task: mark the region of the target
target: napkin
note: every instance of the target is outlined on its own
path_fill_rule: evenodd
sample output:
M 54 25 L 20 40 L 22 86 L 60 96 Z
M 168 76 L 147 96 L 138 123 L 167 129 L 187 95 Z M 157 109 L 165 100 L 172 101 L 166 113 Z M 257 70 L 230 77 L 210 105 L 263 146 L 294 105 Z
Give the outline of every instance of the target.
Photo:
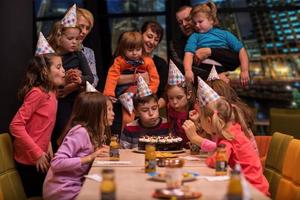
M 101 182 L 102 180 L 102 176 L 101 176 L 98 174 L 88 174 L 90 175 L 86 175 L 83 177 L 90 179 L 95 180 L 93 181 Z
M 95 162 L 94 160 L 93 166 L 128 166 L 132 165 L 132 162 L 130 161 L 108 161 L 96 160 Z
M 198 176 L 198 179 L 205 179 L 209 181 L 222 181 L 229 180 L 229 176 L 225 175 L 227 176 Z

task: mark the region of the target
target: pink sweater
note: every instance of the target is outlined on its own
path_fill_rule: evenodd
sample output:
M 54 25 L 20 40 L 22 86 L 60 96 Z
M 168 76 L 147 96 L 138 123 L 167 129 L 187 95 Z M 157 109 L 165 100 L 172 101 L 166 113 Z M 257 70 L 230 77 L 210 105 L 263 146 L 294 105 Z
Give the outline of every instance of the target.
M 57 100 L 54 92 L 46 93 L 39 88 L 35 87 L 27 93 L 25 97 L 22 105 L 17 112 L 12 121 L 10 125 L 10 130 L 11 134 L 15 137 L 14 144 L 14 157 L 17 162 L 24 164 L 31 165 L 35 165 L 36 161 L 39 159 L 43 152 L 47 152 L 53 128 L 55 123 L 57 107 Z
M 237 123 L 229 127 L 229 131 L 236 137 L 231 141 L 224 139 L 219 139 L 218 144 L 222 143 L 226 145 L 226 151 L 228 158 L 228 162 L 229 166 L 233 169 L 235 164 L 239 163 L 241 165 L 242 171 L 244 175 L 248 182 L 249 182 L 260 191 L 265 194 L 269 196 L 268 188 L 269 190 L 269 184 L 263 174 L 263 169 L 259 157 L 252 146 L 250 140 L 246 137 L 244 132 L 242 130 L 240 125 Z M 215 153 L 214 155 L 206 159 L 206 164 L 211 167 L 215 167 Z

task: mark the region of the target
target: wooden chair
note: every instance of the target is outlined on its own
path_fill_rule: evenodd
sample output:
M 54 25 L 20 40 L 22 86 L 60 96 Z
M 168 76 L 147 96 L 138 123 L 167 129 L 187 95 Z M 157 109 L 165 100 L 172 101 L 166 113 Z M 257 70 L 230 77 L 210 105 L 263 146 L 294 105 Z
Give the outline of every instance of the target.
M 276 200 L 288 199 L 299 200 L 300 200 L 300 175 L 299 171 L 300 161 L 300 140 L 296 139 L 292 139 L 288 146 L 283 165 L 282 174 L 276 194 Z
M 264 171 L 264 174 L 270 184 L 269 191 L 271 194 L 272 199 L 276 198 L 275 197 L 279 182 L 281 178 L 283 162 L 284 160 L 286 151 L 289 143 L 293 138 L 292 136 L 284 134 L 277 132 L 275 132 L 272 137 L 271 140 L 268 152 L 266 159 Z
M 287 133 L 298 139 L 300 139 L 300 109 L 285 109 L 271 108 L 270 111 L 270 133 L 276 132 L 276 131 L 284 133 Z

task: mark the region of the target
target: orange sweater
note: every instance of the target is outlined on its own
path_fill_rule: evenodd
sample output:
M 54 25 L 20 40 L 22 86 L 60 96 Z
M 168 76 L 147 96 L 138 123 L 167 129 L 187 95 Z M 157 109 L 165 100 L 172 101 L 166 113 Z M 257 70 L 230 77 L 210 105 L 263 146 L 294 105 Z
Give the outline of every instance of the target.
M 126 63 L 126 61 L 123 57 L 119 56 L 114 59 L 114 63 L 113 64 L 110 68 L 108 72 L 108 73 L 105 86 L 103 93 L 104 95 L 109 96 L 115 97 L 115 90 L 117 85 L 118 79 L 119 81 L 120 76 L 124 70 L 132 69 L 133 68 L 130 64 Z M 151 57 L 143 57 L 144 61 L 144 64 L 137 67 L 137 71 L 141 71 L 148 72 L 149 76 L 149 87 L 151 91 L 155 94 L 157 91 L 159 84 L 159 76 L 154 63 Z

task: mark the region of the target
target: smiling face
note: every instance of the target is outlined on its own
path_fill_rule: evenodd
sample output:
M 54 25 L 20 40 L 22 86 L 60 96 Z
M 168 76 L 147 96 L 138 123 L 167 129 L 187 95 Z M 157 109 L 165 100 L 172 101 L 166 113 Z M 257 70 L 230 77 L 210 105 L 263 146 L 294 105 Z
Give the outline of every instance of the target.
M 176 13 L 176 18 L 179 26 L 182 32 L 185 36 L 189 36 L 193 31 L 193 24 L 192 20 L 190 16 L 190 13 L 192 9 L 191 7 L 186 7 L 186 8 Z
M 82 42 L 86 37 L 89 33 L 91 29 L 91 25 L 87 19 L 82 16 L 79 16 L 77 19 L 77 25 L 81 30 L 79 37 L 79 42 L 82 43 Z
M 139 118 L 143 126 L 148 127 L 152 127 L 156 126 L 159 122 L 159 107 L 157 101 L 154 99 L 152 99 L 147 102 L 143 104 L 140 104 L 136 107 L 135 112 L 136 114 Z
M 200 12 L 193 17 L 194 27 L 195 31 L 202 33 L 208 32 L 213 26 L 214 23 L 212 19 L 207 17 L 207 15 L 203 13 Z
M 146 54 L 151 55 L 154 50 L 155 50 L 158 45 L 160 41 L 160 37 L 159 37 L 156 32 L 155 34 L 151 29 L 152 28 L 149 28 L 142 34 L 143 38 L 143 43 L 144 49 L 146 53 Z
M 65 52 L 73 52 L 78 50 L 79 40 L 80 31 L 79 28 L 66 28 L 66 29 L 62 34 L 60 37 L 60 45 L 61 49 Z
M 174 87 L 170 87 L 167 91 L 167 95 L 169 104 L 174 110 L 178 112 L 182 112 L 187 111 L 188 105 L 188 101 L 190 97 L 190 94 L 188 97 L 186 94 L 184 88 L 177 86 L 172 86 Z
M 54 87 L 56 87 L 56 88 L 65 84 L 65 71 L 62 65 L 62 60 L 60 56 L 55 56 L 51 58 L 51 62 L 52 62 L 50 67 L 48 76 L 50 81 L 52 82 Z

